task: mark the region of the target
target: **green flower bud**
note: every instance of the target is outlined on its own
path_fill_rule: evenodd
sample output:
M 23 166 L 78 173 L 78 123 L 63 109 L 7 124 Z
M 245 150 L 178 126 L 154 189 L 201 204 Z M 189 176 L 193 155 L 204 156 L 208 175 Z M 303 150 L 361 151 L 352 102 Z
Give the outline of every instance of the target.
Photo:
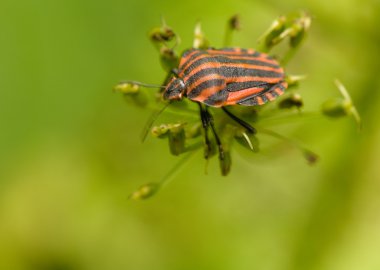
M 124 94 L 135 94 L 139 92 L 140 88 L 140 86 L 136 84 L 129 82 L 121 82 L 114 87 L 114 91 L 120 92 Z
M 146 199 L 152 196 L 159 190 L 161 186 L 159 183 L 156 183 L 152 182 L 154 183 L 149 183 L 145 184 L 140 187 L 129 196 L 129 199 L 136 200 L 141 200 Z
M 185 143 L 186 139 L 185 132 L 183 124 L 176 124 L 169 127 L 169 131 L 168 136 L 170 152 L 174 155 L 176 156 L 181 154 L 181 153 L 185 152 Z
M 155 44 L 160 44 L 164 42 L 169 42 L 173 40 L 176 36 L 176 35 L 173 30 L 169 27 L 168 26 L 165 26 L 161 27 L 152 29 L 149 35 L 150 40 Z
M 140 85 L 137 84 L 132 82 L 121 82 L 114 87 L 114 91 L 117 91 L 123 93 L 124 99 L 128 102 L 133 104 L 139 107 L 144 107 L 148 104 L 149 100 L 145 92 L 140 91 Z
M 230 151 L 226 150 L 224 152 L 224 157 L 223 159 L 219 159 L 220 161 L 219 165 L 220 163 L 221 174 L 224 176 L 228 175 L 230 171 L 231 167 L 231 163 L 232 163 Z
M 305 149 L 303 151 L 303 155 L 309 164 L 310 165 L 311 165 L 315 164 L 318 160 L 319 159 L 318 155 L 317 155 L 309 150 Z
M 281 16 L 273 22 L 269 29 L 266 32 L 261 39 L 264 41 L 265 46 L 268 50 L 280 42 L 284 38 L 280 38 L 282 33 L 283 33 L 286 28 L 286 18 L 285 16 Z
M 278 107 L 281 109 L 289 109 L 295 107 L 298 109 L 299 109 L 303 106 L 303 102 L 302 98 L 299 94 L 295 93 L 292 93 L 292 94 L 285 98 L 279 102 Z
M 306 34 L 310 27 L 311 23 L 311 17 L 305 14 L 302 14 L 300 18 L 295 21 L 291 28 L 290 35 L 290 46 L 294 48 L 299 46 L 300 44 L 304 39 Z
M 193 48 L 198 49 L 206 49 L 210 47 L 210 43 L 209 42 L 202 31 L 200 23 L 197 23 L 194 31 L 194 35 Z
M 152 135 L 155 137 L 159 138 L 163 138 L 167 137 L 169 130 L 169 129 L 168 125 L 164 124 L 159 125 L 161 126 L 154 126 L 151 131 Z
M 229 19 L 228 24 L 229 28 L 232 30 L 240 30 L 241 28 L 240 22 L 240 18 L 238 14 L 237 14 L 233 16 Z
M 346 100 L 342 98 L 336 98 L 328 100 L 322 104 L 322 111 L 325 115 L 333 118 L 337 118 L 345 116 L 350 115 L 353 107 L 352 103 L 350 100 Z
M 179 61 L 178 56 L 173 49 L 168 48 L 166 47 L 162 47 L 160 50 L 160 58 L 161 64 L 165 71 L 170 72 L 175 68 L 177 68 L 179 64 Z
M 238 15 L 234 15 L 228 20 L 226 28 L 224 44 L 225 47 L 230 47 L 232 43 L 232 38 L 234 30 L 235 31 L 240 30 L 240 19 Z
M 307 77 L 303 75 L 289 75 L 288 77 L 287 75 L 285 79 L 288 84 L 288 89 L 294 87 L 298 87 L 300 81 L 305 79 Z

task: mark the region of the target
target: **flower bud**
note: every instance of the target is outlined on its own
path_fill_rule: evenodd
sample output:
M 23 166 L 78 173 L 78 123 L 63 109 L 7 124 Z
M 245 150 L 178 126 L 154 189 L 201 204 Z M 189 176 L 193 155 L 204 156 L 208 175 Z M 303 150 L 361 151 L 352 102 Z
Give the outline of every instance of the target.
M 139 92 L 140 88 L 140 86 L 136 84 L 129 82 L 121 82 L 114 87 L 114 91 L 120 92 L 124 94 L 134 94 Z
M 158 183 L 157 183 L 151 182 L 153 183 L 148 183 L 143 185 L 140 187 L 129 196 L 129 199 L 136 200 L 141 200 L 146 199 L 152 196 L 159 190 L 161 185 Z
M 229 19 L 228 24 L 229 28 L 232 30 L 240 30 L 241 28 L 240 22 L 240 18 L 238 14 L 237 14 L 233 16 Z
M 225 150 L 224 153 L 224 157 L 223 159 L 219 159 L 220 161 L 219 165 L 220 163 L 221 174 L 224 176 L 228 175 L 229 171 L 230 172 L 232 160 L 231 162 L 231 155 L 229 150 Z
M 306 149 L 303 150 L 303 155 L 304 157 L 307 161 L 309 165 L 311 165 L 315 164 L 318 160 L 319 159 L 318 155 L 317 155 L 311 151 Z
M 351 101 L 343 99 L 344 98 L 336 98 L 328 100 L 322 104 L 322 111 L 325 115 L 333 118 L 337 118 L 345 116 L 350 115 L 353 106 Z
M 161 64 L 165 71 L 169 72 L 175 68 L 177 68 L 179 64 L 179 60 L 177 55 L 174 50 L 166 47 L 162 47 L 160 50 L 160 58 Z
M 209 42 L 202 31 L 200 23 L 197 23 L 194 31 L 194 35 L 193 48 L 198 49 L 205 49 L 209 48 L 210 44 Z
M 114 91 L 117 91 L 123 93 L 124 97 L 124 98 L 127 102 L 132 103 L 137 106 L 140 107 L 145 107 L 148 103 L 149 101 L 147 96 L 145 92 L 140 91 L 140 85 L 130 82 L 121 82 L 114 87 Z
M 287 75 L 285 79 L 288 85 L 288 89 L 294 87 L 298 87 L 300 81 L 305 79 L 307 77 L 304 75 Z
M 154 126 L 151 131 L 152 135 L 155 137 L 159 138 L 163 138 L 167 137 L 169 129 L 168 125 L 164 124 L 159 125 L 161 126 Z
M 181 154 L 181 153 L 185 152 L 185 143 L 186 139 L 185 132 L 183 125 L 184 124 L 175 124 L 169 128 L 168 138 L 170 151 L 172 154 L 176 156 Z
M 294 48 L 298 47 L 303 40 L 304 40 L 306 33 L 309 29 L 311 24 L 311 17 L 305 14 L 302 14 L 300 18 L 295 21 L 291 28 L 293 30 L 291 31 L 290 32 L 290 46 Z
M 170 27 L 166 26 L 162 26 L 164 27 L 159 27 L 152 29 L 149 35 L 150 40 L 155 44 L 160 44 L 164 42 L 169 42 L 173 40 L 176 36 L 176 35 L 173 30 Z
M 282 33 L 283 33 L 286 28 L 286 16 L 282 16 L 275 20 L 267 31 L 262 38 L 264 40 L 264 44 L 265 46 L 268 50 L 280 42 L 284 38 L 280 38 Z

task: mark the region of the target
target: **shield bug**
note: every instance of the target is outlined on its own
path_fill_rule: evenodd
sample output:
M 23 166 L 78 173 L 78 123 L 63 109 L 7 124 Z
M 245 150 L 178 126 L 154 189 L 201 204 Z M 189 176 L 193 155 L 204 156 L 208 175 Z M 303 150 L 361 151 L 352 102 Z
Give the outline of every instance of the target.
M 238 104 L 247 106 L 262 105 L 267 102 L 273 100 L 278 96 L 282 94 L 287 87 L 284 77 L 284 72 L 276 60 L 265 54 L 250 49 L 232 48 L 224 49 L 212 49 L 206 50 L 192 49 L 185 52 L 182 56 L 178 69 L 174 71 L 175 76 L 170 81 L 163 93 L 164 99 L 173 100 L 179 100 L 185 97 L 193 101 L 205 104 L 206 106 L 219 107 Z
M 205 133 L 205 142 L 206 146 L 205 157 L 207 159 L 211 150 L 210 142 L 208 136 L 208 129 L 210 126 L 219 150 L 219 157 L 221 161 L 225 159 L 223 147 L 215 128 L 213 118 L 207 107 L 214 107 L 221 108 L 225 113 L 251 133 L 255 133 L 255 129 L 249 124 L 236 116 L 226 109 L 226 106 L 238 105 L 249 106 L 262 105 L 270 101 L 283 94 L 288 85 L 285 79 L 285 75 L 283 69 L 276 60 L 266 54 L 251 49 L 235 48 L 229 48 L 215 49 L 211 48 L 206 50 L 196 49 L 191 49 L 184 52 L 181 58 L 177 69 L 172 70 L 173 75 L 166 86 L 162 86 L 163 90 L 162 95 L 165 100 L 176 101 L 186 98 L 199 104 L 200 116 Z

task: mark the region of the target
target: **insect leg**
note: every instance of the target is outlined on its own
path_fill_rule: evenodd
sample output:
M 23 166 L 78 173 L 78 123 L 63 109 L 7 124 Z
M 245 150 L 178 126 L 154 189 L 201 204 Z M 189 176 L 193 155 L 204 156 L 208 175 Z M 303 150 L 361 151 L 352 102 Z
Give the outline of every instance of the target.
M 242 126 L 250 133 L 254 134 L 256 133 L 256 129 L 250 125 L 250 124 L 239 118 L 233 114 L 224 107 L 221 107 L 224 112 L 232 119 Z
M 212 116 L 209 112 L 206 106 L 205 111 L 205 113 L 207 117 L 207 120 L 209 124 L 210 125 L 215 138 L 216 142 L 218 146 L 219 152 L 219 158 L 220 160 L 224 160 L 224 153 L 223 146 L 219 137 L 217 134 L 214 124 L 214 120 Z
M 205 159 L 208 159 L 211 151 L 211 144 L 208 136 L 208 132 L 209 122 L 207 118 L 205 111 L 202 106 L 201 103 L 198 103 L 200 110 L 200 114 L 201 120 L 205 135 L 205 143 L 206 147 L 204 155 Z

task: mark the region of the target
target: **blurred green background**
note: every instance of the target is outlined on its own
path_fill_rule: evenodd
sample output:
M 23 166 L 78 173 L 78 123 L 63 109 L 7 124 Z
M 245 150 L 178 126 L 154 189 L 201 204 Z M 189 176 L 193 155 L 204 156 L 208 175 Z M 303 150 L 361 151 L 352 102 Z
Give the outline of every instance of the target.
M 0 269 L 237 269 L 380 269 L 380 98 L 379 85 L 380 6 L 377 0 L 298 1 L 198 0 L 171 1 L 133 0 L 54 0 L 1 0 L 0 9 Z M 243 30 L 236 35 L 234 45 L 244 47 L 255 47 L 257 39 L 277 16 L 301 9 L 307 10 L 314 18 L 308 39 L 288 68 L 289 73 L 309 75 L 300 88 L 308 111 L 318 110 L 322 101 L 340 95 L 332 82 L 334 78 L 340 78 L 350 92 L 363 118 L 363 131 L 358 133 L 353 119 L 331 120 L 321 118 L 272 128 L 302 141 L 320 155 L 320 162 L 311 168 L 295 151 L 279 151 L 277 155 L 269 158 L 259 153 L 248 157 L 242 148 L 234 150 L 232 173 L 227 177 L 221 177 L 216 159 L 210 162 L 208 175 L 204 175 L 204 163 L 201 152 L 190 161 L 171 184 L 152 199 L 141 202 L 127 201 L 128 194 L 143 183 L 159 180 L 179 160 L 169 154 L 166 142 L 150 138 L 142 145 L 138 137 L 150 112 L 126 104 L 120 96 L 111 92 L 113 85 L 122 79 L 132 79 L 159 84 L 164 77 L 154 48 L 147 39 L 148 30 L 159 25 L 161 14 L 182 38 L 181 48 L 191 47 L 194 22 L 201 20 L 205 32 L 215 47 L 221 47 L 226 20 L 235 13 L 241 14 Z

